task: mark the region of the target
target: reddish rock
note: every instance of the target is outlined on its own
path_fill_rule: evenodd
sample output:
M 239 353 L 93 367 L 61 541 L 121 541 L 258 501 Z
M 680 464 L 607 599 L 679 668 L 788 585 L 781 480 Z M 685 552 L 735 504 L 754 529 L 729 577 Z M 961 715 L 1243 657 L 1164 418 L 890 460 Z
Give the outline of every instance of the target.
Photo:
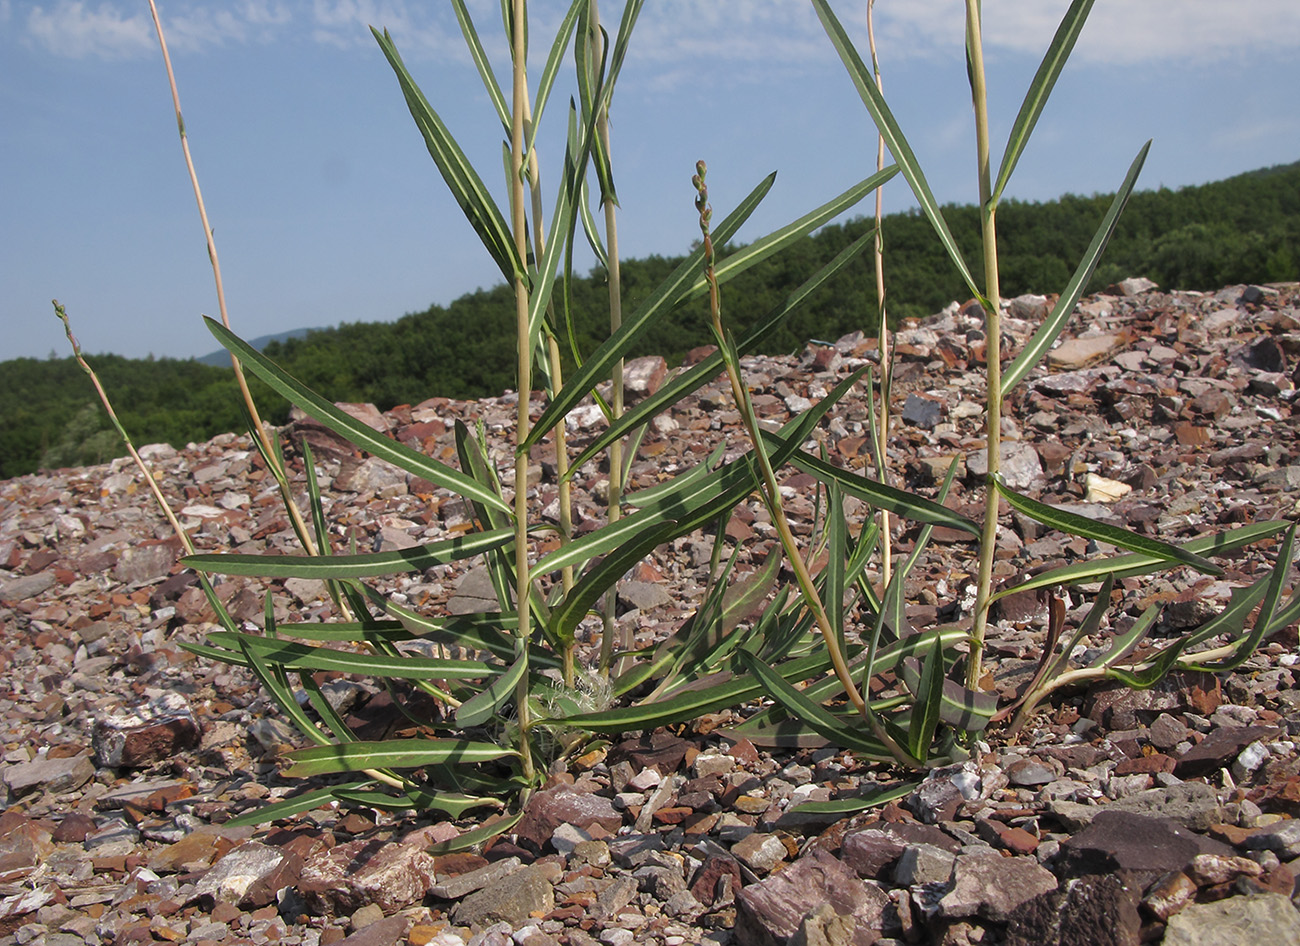
M 607 797 L 580 790 L 570 785 L 560 785 L 553 788 L 538 792 L 530 797 L 524 816 L 514 829 L 518 839 L 540 852 L 550 840 L 556 828 L 563 824 L 568 824 L 587 831 L 597 824 L 606 833 L 612 833 L 622 826 L 623 815 L 615 809 L 611 800 Z
M 298 888 L 305 900 L 316 910 L 337 913 L 350 913 L 368 904 L 376 904 L 387 913 L 402 909 L 424 897 L 434 882 L 434 858 L 410 845 L 363 839 L 343 844 L 310 857 L 302 867 Z
M 184 697 L 175 693 L 168 693 L 143 705 L 110 713 L 98 720 L 94 728 L 93 747 L 98 764 L 110 767 L 139 767 L 172 757 L 183 751 L 197 746 L 201 737 L 199 723 Z

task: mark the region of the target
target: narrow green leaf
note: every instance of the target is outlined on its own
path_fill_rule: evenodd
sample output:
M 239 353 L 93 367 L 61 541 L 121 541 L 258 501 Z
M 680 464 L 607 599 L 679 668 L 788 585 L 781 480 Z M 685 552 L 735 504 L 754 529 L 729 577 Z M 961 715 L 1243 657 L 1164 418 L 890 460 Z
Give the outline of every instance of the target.
M 1039 118 L 1054 86 L 1077 41 L 1095 0 L 1074 0 L 1063 18 L 1028 90 L 1012 128 L 989 203 L 990 209 L 997 205 Z
M 413 810 L 423 811 L 434 810 L 443 812 L 454 819 L 462 817 L 466 812 L 485 807 L 502 808 L 503 802 L 499 799 L 438 790 L 434 791 L 422 791 L 414 788 L 399 796 L 376 790 L 338 789 L 334 792 L 340 800 L 367 807 L 390 811 Z
M 788 461 L 798 469 L 815 477 L 825 483 L 834 483 L 848 494 L 863 500 L 874 507 L 884 509 L 900 517 L 934 526 L 942 526 L 978 536 L 980 531 L 979 525 L 938 503 L 912 493 L 882 484 L 861 475 L 842 469 L 804 452 L 798 452 Z M 776 434 L 765 434 L 765 438 L 775 438 Z
M 573 0 L 558 29 L 538 84 L 534 100 L 530 126 L 526 130 L 526 148 L 530 153 L 535 147 L 536 134 L 562 63 L 580 13 L 588 6 L 589 0 Z
M 277 639 L 215 631 L 208 639 L 218 646 L 234 644 L 260 660 L 281 666 L 287 670 L 329 670 L 391 678 L 415 680 L 460 679 L 481 679 L 493 675 L 494 667 L 481 661 L 449 660 L 422 657 L 403 653 L 396 656 L 350 652 Z
M 1103 542 L 1132 551 L 1144 553 L 1166 562 L 1186 565 L 1208 575 L 1221 575 L 1223 570 L 1206 559 L 1187 550 L 1186 546 L 1175 546 L 1039 502 L 1012 490 L 999 477 L 995 481 L 998 492 L 1012 508 L 1036 521 L 1066 533 Z
M 1117 579 L 1146 574 L 1168 567 L 1166 558 L 1139 553 L 1085 561 L 1044 572 L 1019 584 L 1000 590 L 991 596 L 992 602 L 1008 595 L 1048 587 L 1088 583 L 1112 574 Z M 1240 527 L 1191 540 L 1179 546 L 1188 553 L 1223 555 L 1240 549 L 1283 530 L 1288 526 L 1285 522 L 1269 521 Z
M 404 445 L 381 434 L 347 414 L 297 380 L 213 319 L 205 317 L 209 329 L 222 345 L 237 356 L 243 365 L 264 381 L 273 389 L 310 416 L 372 454 L 393 464 L 406 471 L 468 498 L 473 498 L 508 512 L 512 511 L 501 499 L 484 490 L 468 476 L 435 461 Z
M 873 73 L 864 62 L 826 0 L 812 0 L 813 5 L 865 105 L 914 194 L 923 213 L 929 221 L 972 294 L 982 300 L 983 294 L 971 273 L 928 184 L 916 157 L 875 82 Z
M 1107 649 L 1089 664 L 1089 668 L 1098 669 L 1114 666 L 1133 652 L 1145 637 L 1153 625 L 1161 609 L 1156 605 L 1150 605 L 1129 630 L 1114 637 Z
M 1279 548 L 1276 563 L 1263 590 L 1263 599 L 1252 632 L 1240 640 L 1235 654 L 1221 661 L 1201 666 L 1213 672 L 1233 670 L 1249 658 L 1259 646 L 1265 635 L 1273 629 L 1273 619 L 1281 597 L 1283 584 L 1291 569 L 1297 525 L 1293 524 Z M 1229 607 L 1225 612 L 1232 610 L 1237 594 L 1236 589 Z M 1257 588 L 1263 581 L 1254 583 Z
M 468 728 L 481 725 L 496 715 L 506 703 L 514 697 L 516 687 L 529 669 L 526 646 L 519 646 L 516 658 L 506 671 L 495 676 L 487 687 L 463 703 L 455 710 L 455 719 L 458 726 Z
M 956 729 L 971 732 L 979 732 L 986 728 L 999 708 L 996 694 L 970 690 L 956 682 L 943 676 L 943 660 L 940 656 L 938 673 L 941 681 L 939 691 L 938 719 Z M 925 686 L 925 670 L 915 658 L 907 657 L 901 661 L 901 675 L 910 692 L 915 695 L 919 704 L 927 701 L 920 696 L 924 691 L 927 699 L 934 696 Z M 932 647 L 924 656 L 927 663 L 936 649 Z M 919 636 L 928 636 L 929 632 L 922 632 Z
M 262 806 L 235 817 L 223 823 L 231 827 L 255 826 L 277 820 L 286 819 L 329 803 L 337 798 L 336 793 L 362 789 L 373 784 L 373 780 L 368 779 L 346 785 L 332 786 L 300 793 L 278 802 Z
M 439 763 L 473 764 L 518 756 L 515 751 L 492 744 L 459 739 L 399 739 L 383 741 L 361 741 L 340 745 L 319 746 L 295 751 L 288 756 L 293 762 L 283 773 L 292 778 L 380 768 L 412 768 Z
M 415 547 L 384 552 L 323 556 L 208 553 L 185 557 L 182 564 L 200 571 L 230 575 L 261 577 L 291 577 L 328 579 L 343 579 L 384 576 L 398 573 L 423 571 L 436 565 L 467 558 L 502 547 L 514 540 L 513 529 L 498 529 L 493 531 L 469 533 Z
M 1004 398 L 1044 357 L 1064 328 L 1095 269 L 1100 258 L 1113 234 L 1130 197 L 1151 145 L 1149 140 L 1139 152 L 1070 281 L 1062 291 L 1052 311 L 1013 361 L 1002 374 L 1001 389 Z
M 748 672 L 759 679 L 769 696 L 781 703 L 786 710 L 812 730 L 839 746 L 879 761 L 893 761 L 893 757 L 879 741 L 851 727 L 820 704 L 811 701 L 786 681 L 782 675 L 748 652 L 741 650 L 738 655 Z
M 652 527 L 632 536 L 603 558 L 601 562 L 583 575 L 551 615 L 551 633 L 562 642 L 572 643 L 578 623 L 592 610 L 600 596 L 614 591 L 619 580 L 641 560 L 677 530 L 677 523 L 671 520 Z
M 425 140 L 426 146 L 448 187 L 485 247 L 496 262 L 506 280 L 512 282 L 517 275 L 526 278 L 526 268 L 519 256 L 506 220 L 481 179 L 447 128 L 411 76 L 387 32 L 380 33 L 372 27 L 372 32 L 397 76 L 410 112 Z
M 638 729 L 651 729 L 657 726 L 692 720 L 702 715 L 756 698 L 765 692 L 762 684 L 747 677 L 732 677 L 722 681 L 648 704 L 558 718 L 553 722 L 596 732 L 620 732 Z M 781 669 L 784 676 L 802 680 L 829 669 L 829 659 L 820 654 L 787 662 Z
M 940 720 L 940 711 L 943 701 L 944 667 L 941 650 L 938 646 L 932 646 L 926 656 L 913 694 L 916 701 L 913 707 L 908 727 L 906 745 L 912 757 L 918 760 L 926 760 Z
M 468 850 L 486 842 L 508 831 L 522 819 L 524 812 L 521 810 L 512 814 L 488 821 L 478 827 L 465 832 L 456 837 L 429 847 L 425 851 L 431 855 L 438 856 Z
M 510 110 L 473 23 L 463 0 L 451 0 L 463 35 L 477 69 L 507 135 L 509 135 L 511 126 Z
M 732 278 L 785 249 L 819 227 L 855 206 L 898 173 L 898 165 L 891 165 L 851 187 L 824 204 L 789 224 L 737 250 L 718 262 L 715 268 L 715 276 L 721 286 Z M 682 299 L 683 301 L 704 296 L 709 291 L 705 276 L 699 275 Z
M 910 795 L 916 788 L 916 782 L 901 782 L 888 787 L 866 792 L 861 795 L 820 802 L 814 801 L 799 803 L 792 806 L 788 811 L 808 815 L 814 814 L 821 815 L 847 817 L 874 807 L 881 806 Z

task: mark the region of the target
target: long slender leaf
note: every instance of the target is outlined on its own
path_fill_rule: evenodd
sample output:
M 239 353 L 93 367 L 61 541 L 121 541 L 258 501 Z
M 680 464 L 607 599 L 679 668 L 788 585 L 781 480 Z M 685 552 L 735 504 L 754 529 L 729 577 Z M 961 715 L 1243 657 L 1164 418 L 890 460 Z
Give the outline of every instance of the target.
M 1117 579 L 1145 574 L 1167 567 L 1167 558 L 1138 553 L 1084 561 L 1044 572 L 1019 584 L 1002 589 L 991 596 L 992 602 L 1008 595 L 1055 586 L 1088 583 L 1112 574 Z M 1222 555 L 1238 550 L 1287 528 L 1286 522 L 1270 522 L 1252 524 L 1194 539 L 1182 544 L 1180 548 L 1189 553 Z
M 612 365 L 624 356 L 657 319 L 675 305 L 685 288 L 693 281 L 703 258 L 703 248 L 699 247 L 686 257 L 683 261 L 624 321 L 620 329 L 603 343 L 574 374 L 543 412 L 525 440 L 517 447 L 521 451 L 533 446 L 603 380 L 609 376 Z M 773 174 L 765 178 L 717 228 L 718 240 L 729 239 L 753 212 L 776 180 Z
M 433 845 L 426 849 L 429 854 L 437 856 L 468 850 L 486 842 L 506 832 L 522 819 L 524 812 L 522 809 L 515 813 L 487 822 L 456 837 Z
M 395 656 L 357 653 L 252 635 L 215 632 L 208 636 L 213 645 L 239 647 L 265 661 L 292 670 L 328 670 L 410 680 L 449 679 L 477 679 L 491 676 L 500 669 L 480 661 L 446 660 L 406 654 Z
M 868 478 L 834 466 L 807 453 L 799 452 L 789 459 L 792 465 L 826 483 L 834 483 L 848 494 L 861 499 L 874 507 L 885 509 L 900 517 L 934 526 L 942 526 L 975 535 L 979 534 L 980 528 L 977 524 L 940 504 L 912 493 L 882 484 Z M 776 438 L 777 434 L 765 433 L 765 439 Z
M 905 744 L 913 758 L 923 760 L 927 758 L 940 720 L 940 709 L 943 702 L 943 690 L 944 678 L 941 648 L 933 645 L 926 655 L 913 694 L 916 701 L 913 707 Z
M 781 703 L 791 714 L 811 729 L 837 745 L 878 761 L 893 761 L 893 757 L 879 741 L 855 729 L 821 705 L 808 699 L 779 673 L 748 652 L 741 650 L 738 655 L 748 672 L 759 679 L 769 696 Z
M 399 769 L 438 763 L 471 764 L 518 756 L 515 751 L 492 744 L 459 739 L 398 739 L 382 741 L 361 741 L 340 745 L 312 747 L 291 753 L 292 764 L 284 771 L 287 776 L 302 777 L 385 767 Z
M 344 579 L 381 576 L 405 572 L 422 571 L 436 565 L 471 557 L 500 547 L 514 540 L 513 529 L 498 529 L 493 531 L 470 533 L 415 547 L 384 552 L 321 556 L 208 553 L 185 557 L 182 561 L 188 567 L 211 573 L 259 577 L 291 577 L 328 579 Z
M 527 278 L 524 263 L 520 258 L 504 216 L 481 179 L 437 113 L 429 103 L 407 69 L 386 30 L 382 33 L 372 27 L 372 32 L 397 76 L 410 112 L 425 140 L 426 146 L 448 187 L 485 247 L 496 262 L 506 280 L 512 282 L 517 275 Z
M 1027 92 L 1011 131 L 990 200 L 989 210 L 998 203 L 1056 82 L 1075 45 L 1095 0 L 1074 0 L 1063 18 Z
M 262 806 L 226 821 L 226 825 L 233 827 L 255 826 L 277 820 L 286 819 L 329 803 L 335 800 L 339 792 L 360 790 L 374 784 L 373 780 L 368 779 L 346 785 L 331 786 L 300 793 L 278 802 Z
M 822 802 L 811 801 L 795 804 L 788 811 L 806 815 L 821 815 L 845 817 L 903 798 L 912 793 L 916 787 L 916 782 L 904 782 L 870 792 L 861 795 Z
M 511 125 L 510 110 L 471 18 L 463 0 L 451 0 L 463 35 L 477 69 L 507 135 L 509 134 Z
M 836 197 L 791 223 L 730 254 L 718 262 L 715 268 L 715 275 L 720 285 L 762 261 L 780 252 L 830 220 L 852 208 L 893 177 L 898 171 L 898 165 L 891 165 L 849 188 Z M 700 297 L 708 292 L 708 281 L 702 275 L 697 277 L 681 301 Z
M 515 687 L 528 671 L 527 647 L 520 642 L 516 658 L 506 671 L 496 676 L 487 687 L 463 703 L 456 709 L 455 719 L 458 726 L 467 728 L 481 725 L 493 717 L 515 694 Z
M 468 476 L 439 463 L 396 441 L 388 438 L 347 414 L 294 378 L 269 359 L 213 319 L 204 317 L 209 329 L 222 345 L 237 356 L 243 365 L 268 384 L 271 388 L 312 417 L 372 454 L 416 475 L 467 498 L 473 498 L 509 512 L 513 511 L 501 499 L 484 490 Z
M 1186 549 L 1133 533 L 1129 531 L 1045 504 L 1011 490 L 1000 477 L 995 479 L 996 489 L 1012 508 L 1036 521 L 1072 535 L 1093 539 L 1132 551 L 1145 553 L 1166 562 L 1187 565 L 1205 574 L 1221 575 L 1223 570 L 1206 559 Z
M 500 808 L 504 805 L 501 800 L 491 797 L 466 795 L 461 793 L 444 791 L 424 791 L 410 788 L 406 793 L 396 796 L 380 790 L 335 789 L 336 797 L 343 801 L 376 809 L 397 811 L 415 809 L 422 811 L 434 810 L 443 812 L 453 818 L 458 818 L 469 811 L 486 807 Z
M 1152 142 L 1148 140 L 1137 155 L 1084 255 L 1069 282 L 1062 291 L 1052 311 L 1002 375 L 1001 388 L 1004 398 L 1046 354 L 1066 324 L 1094 271 L 1100 258 L 1113 234 L 1130 197 Z
M 1153 625 L 1160 609 L 1158 605 L 1150 605 L 1129 630 L 1113 638 L 1109 647 L 1089 664 L 1089 668 L 1098 669 L 1114 666 L 1131 654 L 1145 637 Z
M 560 642 L 572 642 L 577 626 L 593 607 L 601 596 L 613 591 L 619 579 L 637 563 L 677 530 L 677 523 L 670 520 L 635 535 L 608 555 L 595 567 L 583 575 L 551 615 L 550 631 Z
M 864 62 L 826 0 L 811 0 L 826 31 L 847 69 L 855 87 L 913 192 L 923 213 L 929 221 L 972 294 L 982 300 L 983 296 L 946 222 L 916 157 L 875 82 L 873 73 Z

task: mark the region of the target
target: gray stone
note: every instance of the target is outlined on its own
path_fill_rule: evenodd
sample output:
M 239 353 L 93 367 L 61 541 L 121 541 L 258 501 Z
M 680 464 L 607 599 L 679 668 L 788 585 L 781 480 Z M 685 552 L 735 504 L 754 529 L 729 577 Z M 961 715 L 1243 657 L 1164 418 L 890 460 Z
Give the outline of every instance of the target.
M 939 900 L 938 909 L 941 916 L 952 919 L 980 916 L 995 921 L 1005 921 L 1012 912 L 1023 903 L 1058 888 L 1057 878 L 1030 857 L 1005 858 L 996 853 L 974 853 L 958 856 L 952 874 L 952 888 Z
M 457 585 L 456 590 L 446 605 L 448 613 L 455 615 L 496 612 L 501 608 L 493 585 L 490 571 L 486 567 L 479 565 L 467 572 Z
M 803 918 L 799 928 L 789 941 L 789 946 L 852 946 L 857 921 L 851 916 L 839 914 L 827 904 L 823 904 Z
M 399 915 L 376 921 L 359 929 L 339 942 L 335 946 L 396 946 L 404 941 L 406 932 L 411 925 L 411 919 L 405 916 Z
M 1009 918 L 1004 946 L 1139 946 L 1142 921 L 1138 908 L 1142 890 L 1113 875 L 1090 875 L 1068 881 L 1055 891 L 1037 896 L 1014 909 Z
M 1199 782 L 1185 782 L 1166 787 L 1150 789 L 1117 799 L 1106 806 L 1106 810 L 1123 811 L 1171 819 L 1197 832 L 1205 832 L 1213 825 L 1223 822 L 1222 813 L 1215 790 L 1210 785 Z
M 19 602 L 37 597 L 55 585 L 57 579 L 53 571 L 50 569 L 36 574 L 7 579 L 0 582 L 0 600 L 12 602 Z
M 912 844 L 904 849 L 894 869 L 895 882 L 902 886 L 929 883 L 947 883 L 951 877 L 956 856 L 952 853 L 929 844 Z
M 933 399 L 910 393 L 907 398 L 901 416 L 903 421 L 912 426 L 928 430 L 932 430 L 942 419 L 943 406 L 940 402 Z
M 1300 856 L 1300 820 L 1291 819 L 1275 823 L 1256 830 L 1244 839 L 1241 846 L 1249 850 L 1266 850 L 1274 852 L 1283 860 L 1290 860 Z
M 197 719 L 185 698 L 180 693 L 167 693 L 142 705 L 105 714 L 95 724 L 92 745 L 99 765 L 111 767 L 140 767 L 169 758 L 200 743 L 201 733 Z
M 593 827 L 597 825 L 607 833 L 614 833 L 622 824 L 622 814 L 615 809 L 610 798 L 579 790 L 570 785 L 560 785 L 553 788 L 538 792 L 530 797 L 525 813 L 515 830 L 518 837 L 540 851 L 551 839 L 560 824 L 570 824 L 586 831 L 589 837 L 594 837 Z
M 1039 454 L 1030 443 L 1019 441 L 1002 441 L 999 452 L 999 472 L 1004 482 L 1014 490 L 1028 490 L 1043 483 L 1045 478 Z M 986 450 L 981 449 L 966 454 L 966 465 L 969 476 L 980 479 L 986 476 L 988 469 Z
M 506 922 L 515 927 L 521 926 L 534 913 L 546 913 L 554 908 L 554 893 L 552 885 L 546 876 L 544 868 L 529 866 L 491 884 L 461 901 L 451 912 L 452 921 L 458 925 L 483 926 L 496 922 Z
M 15 798 L 39 790 L 43 790 L 58 794 L 76 791 L 95 775 L 95 767 L 88 756 L 81 755 L 74 757 L 35 760 L 6 767 L 4 771 L 4 783 Z
M 626 607 L 644 612 L 672 603 L 672 598 L 662 586 L 651 582 L 625 580 L 619 582 L 617 591 L 619 602 Z
M 1248 943 L 1266 943 L 1279 944 L 1300 942 L 1300 914 L 1289 898 L 1281 894 L 1267 893 L 1210 902 L 1191 904 L 1169 919 L 1162 946 L 1241 946 Z
M 788 853 L 780 838 L 773 834 L 753 833 L 733 845 L 731 849 L 732 855 L 760 876 L 768 874 L 785 859 Z
M 155 581 L 168 575 L 179 556 L 180 545 L 175 539 L 160 542 L 144 543 L 129 546 L 122 551 L 114 571 L 114 579 L 127 584 L 141 584 Z
M 459 899 L 517 871 L 522 864 L 518 857 L 510 857 L 489 864 L 483 867 L 454 876 L 447 879 L 438 878 L 438 883 L 431 886 L 429 893 L 437 898 L 451 900 Z
M 837 914 L 852 916 L 855 921 L 853 943 L 857 946 L 869 946 L 879 937 L 884 911 L 891 901 L 883 891 L 860 880 L 849 867 L 825 852 L 816 851 L 759 883 L 747 886 L 737 895 L 736 941 L 751 946 L 780 946 L 796 933 L 806 915 L 823 905 L 829 905 Z

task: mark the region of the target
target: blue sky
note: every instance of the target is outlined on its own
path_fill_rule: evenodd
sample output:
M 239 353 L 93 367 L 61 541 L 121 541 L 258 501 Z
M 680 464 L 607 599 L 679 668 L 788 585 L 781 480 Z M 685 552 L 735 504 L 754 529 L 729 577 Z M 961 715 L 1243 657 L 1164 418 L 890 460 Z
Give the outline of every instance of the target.
M 500 128 L 464 46 L 449 3 L 394 0 L 159 0 L 195 161 L 217 241 L 233 325 L 245 337 L 349 321 L 387 320 L 498 282 L 497 272 L 448 196 L 367 26 L 388 27 L 415 77 L 504 205 Z M 0 359 L 68 353 L 49 299 L 64 302 L 86 352 L 186 357 L 215 349 L 199 314 L 216 314 L 215 293 L 146 0 L 0 1 Z M 682 253 L 697 235 L 689 180 L 697 157 L 707 159 L 714 211 L 723 215 L 769 171 L 779 171 L 776 187 L 740 238 L 754 240 L 867 176 L 874 167 L 875 131 L 810 6 L 798 0 L 647 0 L 614 102 L 612 137 L 621 200 L 620 241 L 624 256 Z M 1146 138 L 1156 139 L 1139 187 L 1182 187 L 1300 158 L 1300 4 L 1292 0 L 1100 0 L 1007 193 L 1028 201 L 1114 190 Z M 941 201 L 970 202 L 976 196 L 970 102 L 963 72 L 961 0 L 877 0 L 875 16 L 886 94 Z M 997 152 L 1067 1 L 988 0 L 983 6 Z M 496 0 L 469 0 L 497 70 L 508 67 Z M 534 0 L 531 69 L 539 72 L 563 2 Z M 840 0 L 834 7 L 865 48 L 865 0 Z M 542 174 L 551 183 L 563 151 L 543 133 Z M 905 184 L 899 178 L 886 192 L 886 211 L 912 206 Z M 601 12 L 612 29 L 622 7 L 605 0 Z M 558 106 L 547 113 L 552 131 L 564 117 Z

